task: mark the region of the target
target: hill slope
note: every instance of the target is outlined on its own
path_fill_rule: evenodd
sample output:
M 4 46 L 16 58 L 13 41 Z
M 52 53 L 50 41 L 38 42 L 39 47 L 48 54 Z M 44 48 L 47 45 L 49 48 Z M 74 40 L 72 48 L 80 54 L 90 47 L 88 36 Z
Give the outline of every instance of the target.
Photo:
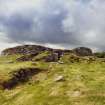
M 105 78 L 105 60 L 103 59 L 99 59 L 94 57 L 86 56 L 81 56 L 83 57 L 78 56 L 73 53 L 68 52 L 64 53 L 58 60 L 58 54 L 57 56 L 57 60 L 53 59 L 47 60 L 49 56 L 52 57 L 52 53 L 51 51 L 44 51 L 37 55 L 33 55 L 29 54 L 28 55 L 18 54 L 3 56 L 0 57 L 0 82 L 1 86 L 0 91 L 0 105 L 104 105 L 105 103 L 105 82 L 104 84 Z M 30 58 L 31 55 L 31 59 L 23 60 L 26 58 Z M 53 54 L 54 58 L 56 58 L 56 55 L 54 55 Z

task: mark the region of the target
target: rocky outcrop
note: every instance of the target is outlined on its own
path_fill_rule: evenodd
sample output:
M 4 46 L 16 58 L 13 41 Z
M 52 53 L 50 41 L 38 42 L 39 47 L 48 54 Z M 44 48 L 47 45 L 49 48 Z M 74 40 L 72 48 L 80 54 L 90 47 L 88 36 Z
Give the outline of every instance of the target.
M 58 61 L 64 54 L 69 53 L 69 54 L 72 53 L 72 50 L 66 50 L 54 49 L 52 53 L 58 56 Z
M 45 57 L 44 56 L 44 61 L 47 62 L 56 62 L 60 59 L 57 53 L 53 53 L 49 55 Z
M 52 49 L 54 50 L 50 51 L 50 53 L 45 56 L 41 57 L 43 58 L 36 59 L 36 61 L 41 61 L 42 60 L 46 62 L 58 62 L 63 55 L 67 53 L 71 54 L 70 53 L 73 51 L 69 50 L 64 50 L 56 49 Z
M 64 54 L 64 53 L 68 53 L 72 51 L 71 50 L 67 50 L 55 49 L 50 48 L 38 45 L 22 45 L 24 46 L 19 46 L 11 48 L 6 49 L 0 53 L 3 55 L 7 55 L 20 54 L 26 55 L 33 54 L 37 54 L 45 51 L 49 51 L 54 53 L 58 53 L 59 55 L 60 56 Z
M 37 54 L 32 54 L 24 55 L 16 59 L 16 61 L 21 61 L 19 62 L 28 61 L 32 61 L 33 58 L 39 54 L 40 53 L 35 53 Z
M 52 49 L 45 47 L 37 45 L 22 45 L 24 46 L 19 46 L 12 48 L 5 49 L 4 52 L 3 50 L 1 54 L 3 55 L 7 55 L 20 54 L 34 54 L 39 53 L 43 51 L 47 51 L 48 49 L 48 51 L 52 50 Z
M 8 55 L 19 54 L 27 55 L 32 54 L 39 54 L 45 51 L 49 51 L 54 54 L 57 54 L 58 55 L 58 59 L 60 59 L 60 57 L 64 55 L 66 53 L 73 53 L 79 56 L 89 56 L 93 55 L 92 52 L 92 50 L 88 48 L 84 47 L 79 47 L 72 50 L 66 50 L 58 49 L 54 49 L 46 47 L 45 47 L 38 45 L 24 45 L 22 46 L 18 46 L 13 48 L 9 48 L 1 52 L 3 53 L 0 54 L 4 55 Z M 27 58 L 26 59 L 27 61 Z
M 35 61 L 39 61 L 50 62 L 56 62 L 60 59 L 58 59 L 58 54 L 54 53 L 50 53 L 52 54 L 49 54 L 40 58 L 35 59 Z
M 92 56 L 93 54 L 91 49 L 89 48 L 83 47 L 80 47 L 73 49 L 73 53 L 74 53 L 79 56 Z

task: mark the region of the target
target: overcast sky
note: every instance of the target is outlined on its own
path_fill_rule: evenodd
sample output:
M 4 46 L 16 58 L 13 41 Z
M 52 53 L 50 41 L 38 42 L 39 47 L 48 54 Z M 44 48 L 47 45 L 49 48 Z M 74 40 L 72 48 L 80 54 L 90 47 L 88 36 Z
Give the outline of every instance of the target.
M 66 48 L 70 48 L 74 47 L 83 46 L 92 48 L 96 50 L 105 50 L 105 0 L 0 0 L 0 50 L 4 49 L 5 48 L 14 46 L 18 44 L 33 43 L 41 44 L 52 47 L 56 48 L 57 47 Z

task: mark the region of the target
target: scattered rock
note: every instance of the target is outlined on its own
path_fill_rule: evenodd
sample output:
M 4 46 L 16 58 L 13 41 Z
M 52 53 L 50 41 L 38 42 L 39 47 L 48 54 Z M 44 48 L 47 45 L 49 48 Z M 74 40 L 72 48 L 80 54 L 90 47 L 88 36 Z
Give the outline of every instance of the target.
M 64 64 L 64 62 L 62 61 L 58 61 L 59 64 Z
M 70 56 L 69 60 L 71 63 L 80 62 L 81 60 L 82 59 L 78 56 L 73 54 L 71 55 Z
M 82 94 L 81 93 L 80 91 L 74 91 L 74 94 L 73 92 L 72 97 L 78 97 Z
M 58 76 L 53 80 L 56 82 L 64 81 L 64 76 Z

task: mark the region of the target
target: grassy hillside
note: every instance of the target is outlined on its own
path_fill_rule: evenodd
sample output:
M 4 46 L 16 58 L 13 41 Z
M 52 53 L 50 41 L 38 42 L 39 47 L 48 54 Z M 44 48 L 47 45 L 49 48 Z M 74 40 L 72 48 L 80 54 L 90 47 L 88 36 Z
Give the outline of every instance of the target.
M 15 60 L 18 58 L 23 55 L 1 56 L 0 59 L 0 82 L 7 81 L 11 78 L 14 72 L 19 70 L 22 68 L 36 68 L 36 67 L 41 69 L 44 71 L 45 69 L 45 72 L 41 72 L 29 78 L 29 81 L 22 83 L 19 84 L 15 87 L 9 90 L 10 89 L 3 89 L 1 85 L 0 92 L 0 105 L 105 105 L 105 64 L 104 59 L 102 62 L 100 59 L 90 60 L 90 62 L 88 58 L 79 57 L 68 54 L 66 54 L 61 58 L 59 62 L 44 62 L 43 60 L 35 61 L 36 60 L 35 59 L 40 58 L 46 54 L 47 54 L 46 52 L 45 54 L 41 54 L 36 57 L 32 58 L 34 59 L 33 61 L 20 62 Z

